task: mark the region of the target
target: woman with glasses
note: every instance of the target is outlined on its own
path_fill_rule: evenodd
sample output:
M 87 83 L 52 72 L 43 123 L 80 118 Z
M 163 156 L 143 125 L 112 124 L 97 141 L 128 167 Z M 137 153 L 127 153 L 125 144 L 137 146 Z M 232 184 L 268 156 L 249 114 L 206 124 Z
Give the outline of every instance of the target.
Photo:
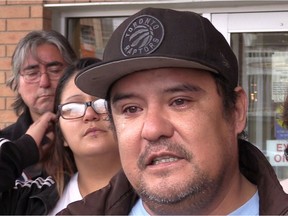
M 86 195 L 107 185 L 112 176 L 118 172 L 121 167 L 117 143 L 112 131 L 106 108 L 106 103 L 104 99 L 96 98 L 83 92 L 75 85 L 74 80 L 76 73 L 72 74 L 71 72 L 65 74 L 59 83 L 56 92 L 58 92 L 55 98 L 55 104 L 59 104 L 57 110 L 59 120 L 56 124 L 56 141 L 54 151 L 52 155 L 52 159 L 48 160 L 48 169 L 57 183 L 57 188 L 61 197 L 51 214 L 54 214 L 66 207 L 71 202 L 82 199 Z M 68 186 L 64 187 L 66 175 L 71 176 Z
M 18 182 L 15 187 L 6 191 L 2 188 L 2 198 L 0 198 L 0 214 L 49 214 L 54 215 L 65 207 L 70 203 L 81 199 L 91 192 L 98 190 L 107 185 L 110 180 L 121 168 L 120 160 L 117 143 L 112 130 L 106 108 L 106 104 L 105 100 L 91 96 L 81 91 L 74 83 L 74 78 L 79 71 L 84 68 L 99 61 L 93 58 L 83 58 L 76 65 L 67 67 L 65 74 L 59 81 L 56 91 L 54 113 L 47 113 L 43 115 L 39 122 L 35 122 L 34 127 L 28 131 L 26 135 L 34 139 L 36 143 L 40 143 L 39 138 L 51 124 L 55 125 L 54 144 L 43 154 L 39 146 L 39 156 L 43 162 L 43 165 L 49 177 L 45 179 L 40 178 L 22 183 Z M 6 149 L 0 149 L 0 181 L 5 180 L 5 175 L 2 171 L 2 167 L 10 168 L 10 172 L 15 172 L 15 176 L 20 173 L 23 165 L 19 159 L 19 164 L 12 165 L 8 163 L 13 155 L 18 155 L 23 151 L 17 150 L 17 146 L 10 142 L 9 144 L 5 143 L 3 145 Z M 26 151 L 26 157 L 29 157 L 29 152 Z

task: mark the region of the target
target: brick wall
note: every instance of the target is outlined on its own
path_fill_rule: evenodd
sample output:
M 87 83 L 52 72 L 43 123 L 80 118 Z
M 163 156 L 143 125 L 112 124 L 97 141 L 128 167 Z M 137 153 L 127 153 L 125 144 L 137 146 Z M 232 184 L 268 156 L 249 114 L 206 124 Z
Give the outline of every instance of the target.
M 15 121 L 17 117 L 16 116 L 11 108 L 11 104 L 14 98 L 14 94 L 5 84 L 7 80 L 11 74 L 11 57 L 16 45 L 21 38 L 25 36 L 28 32 L 32 30 L 47 29 L 51 28 L 51 15 L 46 8 L 44 12 L 43 4 L 42 0 L 32 0 L 27 1 L 23 0 L 0 0 L 0 129 L 7 126 Z
M 16 45 L 21 38 L 25 36 L 28 32 L 32 30 L 51 29 L 51 12 L 48 8 L 44 8 L 42 4 L 73 3 L 104 2 L 112 2 L 117 0 L 46 0 L 0 0 L 0 130 L 14 122 L 17 118 L 14 112 L 11 108 L 11 104 L 14 99 L 14 93 L 6 86 L 6 82 L 11 74 L 11 57 Z

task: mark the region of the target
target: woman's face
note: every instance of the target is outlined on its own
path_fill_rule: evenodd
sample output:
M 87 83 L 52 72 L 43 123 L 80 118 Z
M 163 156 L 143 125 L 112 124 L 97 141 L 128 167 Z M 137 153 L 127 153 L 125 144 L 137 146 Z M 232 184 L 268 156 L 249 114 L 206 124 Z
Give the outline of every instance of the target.
M 60 128 L 62 132 L 64 139 L 64 145 L 69 147 L 72 151 L 76 160 L 84 156 L 86 158 L 90 156 L 95 157 L 95 155 L 104 156 L 108 154 L 114 153 L 118 155 L 118 147 L 112 131 L 110 126 L 110 122 L 107 119 L 107 114 L 100 114 L 96 113 L 92 107 L 88 106 L 85 112 L 84 116 L 76 119 L 64 119 L 61 115 L 59 119 Z M 89 95 L 83 92 L 75 85 L 73 76 L 67 83 L 63 90 L 62 95 L 60 101 L 61 104 L 72 103 L 77 103 L 82 104 L 86 102 L 93 101 L 98 98 Z

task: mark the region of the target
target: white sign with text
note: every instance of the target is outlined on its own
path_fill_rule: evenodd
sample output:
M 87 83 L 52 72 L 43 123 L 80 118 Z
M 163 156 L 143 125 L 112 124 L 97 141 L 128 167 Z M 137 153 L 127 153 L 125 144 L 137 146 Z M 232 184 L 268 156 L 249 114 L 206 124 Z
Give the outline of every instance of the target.
M 268 158 L 268 159 L 272 166 L 288 166 L 288 162 L 285 157 L 284 154 L 284 150 L 287 148 L 288 144 L 288 140 L 267 140 L 267 150 L 266 155 Z

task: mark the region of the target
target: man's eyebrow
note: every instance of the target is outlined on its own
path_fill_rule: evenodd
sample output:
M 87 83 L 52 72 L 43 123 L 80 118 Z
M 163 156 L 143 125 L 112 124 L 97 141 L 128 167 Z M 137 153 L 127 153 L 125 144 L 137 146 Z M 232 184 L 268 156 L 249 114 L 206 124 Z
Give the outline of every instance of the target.
M 194 92 L 205 91 L 202 88 L 197 85 L 192 84 L 188 83 L 182 83 L 184 84 L 176 85 L 176 86 L 165 89 L 164 93 L 165 92 L 185 92 L 187 91 Z
M 130 98 L 135 97 L 135 94 L 130 93 L 128 94 L 120 93 L 122 94 L 118 93 L 116 94 L 111 99 L 111 103 L 113 104 L 121 100 Z
M 46 64 L 46 67 L 57 66 L 61 66 L 65 65 L 61 62 L 57 61 L 52 61 L 54 62 L 50 62 Z
M 34 65 L 29 65 L 24 68 L 23 69 L 23 70 L 27 70 L 37 68 L 39 68 L 39 64 L 32 64 Z
M 168 93 L 183 92 L 199 92 L 204 91 L 201 87 L 192 84 L 186 83 L 187 84 L 182 84 L 171 87 L 168 88 L 164 90 L 164 93 Z M 124 99 L 128 99 L 133 97 L 137 97 L 137 95 L 132 93 L 116 93 L 111 99 L 111 103 L 113 104 L 119 101 Z
M 57 66 L 61 66 L 65 65 L 61 62 L 57 61 L 53 61 L 51 62 L 50 62 L 46 64 L 44 64 L 46 68 L 48 67 Z M 27 70 L 37 68 L 39 68 L 39 65 L 42 63 L 38 63 L 38 64 L 29 65 L 24 68 L 23 69 L 23 70 Z

